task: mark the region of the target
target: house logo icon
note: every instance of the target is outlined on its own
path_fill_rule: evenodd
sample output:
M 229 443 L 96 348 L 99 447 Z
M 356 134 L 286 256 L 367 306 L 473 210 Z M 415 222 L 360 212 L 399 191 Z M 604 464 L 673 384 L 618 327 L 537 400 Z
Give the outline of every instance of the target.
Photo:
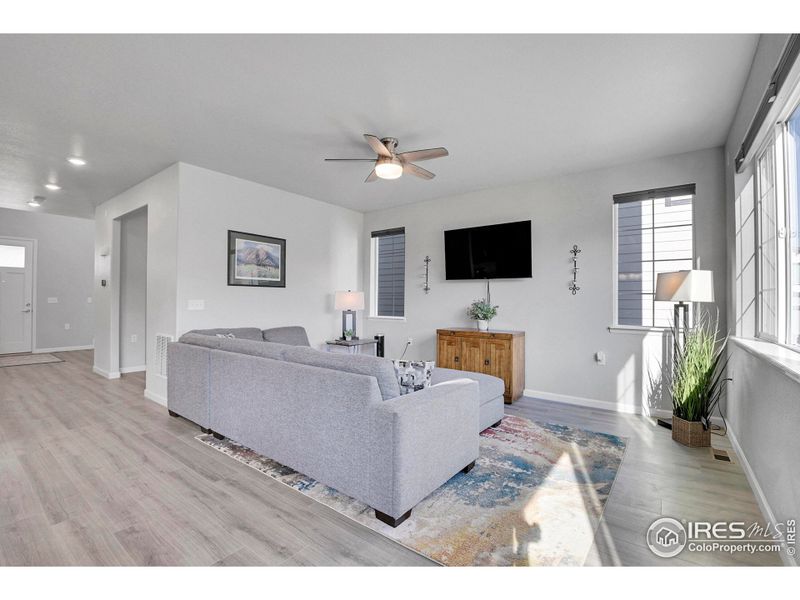
M 647 544 L 651 551 L 656 555 L 663 558 L 670 558 L 678 555 L 685 548 L 687 541 L 687 533 L 682 523 L 675 519 L 667 517 L 657 519 L 652 523 L 647 532 L 646 538 Z

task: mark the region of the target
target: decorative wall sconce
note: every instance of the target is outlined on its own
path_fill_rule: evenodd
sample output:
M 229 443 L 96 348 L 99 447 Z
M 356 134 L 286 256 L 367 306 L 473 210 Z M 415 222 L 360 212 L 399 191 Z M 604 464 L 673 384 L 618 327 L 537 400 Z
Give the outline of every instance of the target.
M 570 251 L 572 255 L 573 267 L 572 266 L 573 279 L 568 288 L 572 293 L 572 295 L 576 295 L 580 288 L 577 284 L 577 273 L 579 269 L 577 263 L 577 255 L 581 252 L 576 243 Z
M 428 294 L 430 290 L 429 279 L 429 265 L 431 261 L 430 257 L 426 255 L 424 260 L 425 268 L 425 276 L 424 274 L 425 282 L 423 287 L 424 293 Z

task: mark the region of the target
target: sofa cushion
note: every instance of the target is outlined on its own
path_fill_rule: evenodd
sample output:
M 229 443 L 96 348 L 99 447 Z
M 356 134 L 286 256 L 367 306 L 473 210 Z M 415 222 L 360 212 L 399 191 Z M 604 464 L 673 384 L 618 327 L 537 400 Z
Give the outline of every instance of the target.
M 319 351 L 315 349 L 295 346 L 285 350 L 283 358 L 287 361 L 335 370 L 371 376 L 376 378 L 383 399 L 387 400 L 400 396 L 400 390 L 393 364 L 390 360 L 374 356 L 331 353 Z
M 188 332 L 180 337 L 178 341 L 183 343 L 215 349 L 219 348 L 223 338 L 219 338 L 215 336 L 192 332 Z
M 302 326 L 287 326 L 268 329 L 263 330 L 262 337 L 263 341 L 295 346 L 310 346 L 306 331 Z
M 277 344 L 258 340 L 227 338 L 220 338 L 220 344 L 218 348 L 223 351 L 234 352 L 278 360 L 282 360 L 284 355 L 284 349 L 292 347 L 282 344 Z
M 227 336 L 231 334 L 237 339 L 247 339 L 257 341 L 263 341 L 262 333 L 260 329 L 253 327 L 243 327 L 239 328 L 219 328 L 209 329 L 193 330 L 187 333 L 206 335 L 207 336 L 216 336 L 220 334 Z
M 456 379 L 471 379 L 478 382 L 479 390 L 479 400 L 481 406 L 504 394 L 505 389 L 505 385 L 502 379 L 493 376 L 480 373 L 435 367 L 432 374 L 431 383 L 433 385 Z

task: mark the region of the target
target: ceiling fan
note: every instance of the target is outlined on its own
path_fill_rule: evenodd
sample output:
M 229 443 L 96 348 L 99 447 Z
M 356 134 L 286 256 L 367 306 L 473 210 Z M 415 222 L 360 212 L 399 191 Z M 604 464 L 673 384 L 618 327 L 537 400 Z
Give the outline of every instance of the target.
M 397 179 L 405 173 L 427 180 L 433 179 L 435 174 L 413 163 L 412 161 L 421 161 L 448 156 L 448 149 L 441 147 L 397 153 L 398 140 L 390 137 L 380 139 L 374 135 L 364 134 L 365 139 L 377 156 L 375 159 L 367 158 L 326 158 L 325 161 L 337 161 L 341 162 L 348 161 L 370 162 L 376 165 L 365 180 L 365 184 L 380 179 Z

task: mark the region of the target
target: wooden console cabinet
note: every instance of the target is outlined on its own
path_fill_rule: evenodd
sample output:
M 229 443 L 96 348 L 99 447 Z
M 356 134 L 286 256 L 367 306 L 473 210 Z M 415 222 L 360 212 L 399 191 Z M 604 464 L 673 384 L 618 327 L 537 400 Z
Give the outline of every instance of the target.
M 437 329 L 437 366 L 446 368 L 483 373 L 503 379 L 505 385 L 504 402 L 510 404 L 521 396 L 524 388 L 525 350 L 525 333 L 521 331 L 494 330 L 484 331 L 463 328 Z

